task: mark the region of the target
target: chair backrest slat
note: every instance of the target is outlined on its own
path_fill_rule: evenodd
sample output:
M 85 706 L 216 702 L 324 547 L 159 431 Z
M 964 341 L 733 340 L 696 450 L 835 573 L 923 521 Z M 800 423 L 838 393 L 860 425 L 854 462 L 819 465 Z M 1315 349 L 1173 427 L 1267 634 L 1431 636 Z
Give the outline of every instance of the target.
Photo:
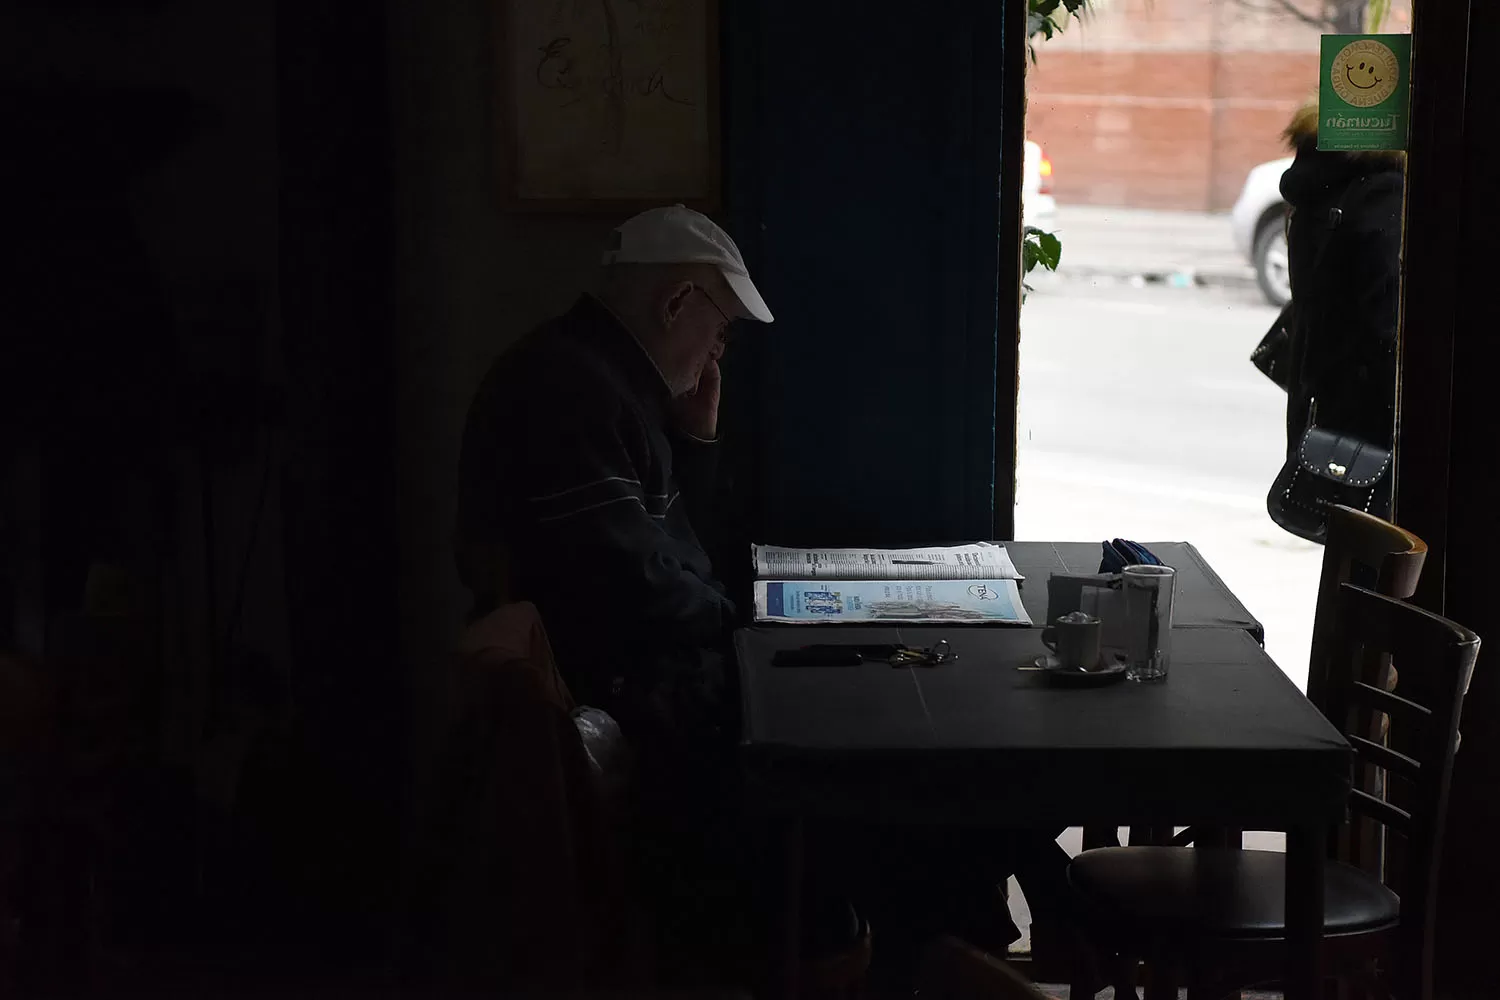
M 1389 773 L 1415 780 L 1419 777 L 1421 767 L 1420 762 L 1406 755 L 1374 742 L 1356 734 L 1347 734 L 1347 738 L 1360 757 Z
M 1356 705 L 1391 716 L 1394 721 L 1419 725 L 1428 722 L 1433 714 L 1429 709 L 1397 694 L 1383 690 L 1360 681 L 1355 681 L 1349 695 Z
M 1349 807 L 1352 811 L 1360 813 L 1404 834 L 1409 832 L 1412 817 L 1410 813 L 1358 789 L 1353 789 L 1350 794 Z

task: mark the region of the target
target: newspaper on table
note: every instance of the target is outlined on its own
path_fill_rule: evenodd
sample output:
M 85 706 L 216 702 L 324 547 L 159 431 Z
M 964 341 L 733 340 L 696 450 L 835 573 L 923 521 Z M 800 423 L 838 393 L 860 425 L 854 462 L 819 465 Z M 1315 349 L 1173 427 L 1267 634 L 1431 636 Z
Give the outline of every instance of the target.
M 974 623 L 1032 624 L 1019 596 L 1018 580 L 1022 579 L 1003 545 L 984 542 L 963 545 L 905 549 L 840 548 L 830 549 L 803 549 L 754 545 L 755 615 L 757 621 L 808 623 L 849 622 L 902 622 L 915 624 Z
M 890 581 L 981 580 L 1016 581 L 1025 579 L 1016 569 L 1004 546 L 989 541 L 963 545 L 905 549 L 845 548 L 805 549 L 758 545 L 752 546 L 756 579 L 789 581 L 804 580 Z
M 755 583 L 755 616 L 757 621 L 787 623 L 860 623 L 955 624 L 965 623 L 1031 625 L 1014 580 L 877 580 L 835 581 L 831 580 L 773 581 L 762 580 Z

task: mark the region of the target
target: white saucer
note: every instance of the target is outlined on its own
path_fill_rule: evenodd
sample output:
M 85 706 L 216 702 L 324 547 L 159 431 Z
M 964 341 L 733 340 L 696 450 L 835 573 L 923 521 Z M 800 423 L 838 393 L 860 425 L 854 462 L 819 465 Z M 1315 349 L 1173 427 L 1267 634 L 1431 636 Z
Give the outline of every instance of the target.
M 1127 666 L 1122 662 L 1111 662 L 1101 657 L 1098 665 L 1087 671 L 1071 668 L 1064 668 L 1056 656 L 1051 654 L 1044 654 L 1037 657 L 1032 661 L 1035 667 L 1046 675 L 1048 679 L 1057 683 L 1081 685 L 1106 683 L 1123 677 Z

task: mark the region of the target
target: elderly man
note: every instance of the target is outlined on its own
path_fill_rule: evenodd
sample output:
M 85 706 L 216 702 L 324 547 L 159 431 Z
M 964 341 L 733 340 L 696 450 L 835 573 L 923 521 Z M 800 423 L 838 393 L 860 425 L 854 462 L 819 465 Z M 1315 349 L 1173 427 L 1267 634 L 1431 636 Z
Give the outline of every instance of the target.
M 508 600 L 531 600 L 542 614 L 559 666 L 576 699 L 614 714 L 637 752 L 647 880 L 675 913 L 667 932 L 690 941 L 678 953 L 704 949 L 701 934 L 722 937 L 747 923 L 742 903 L 747 844 L 733 805 L 734 698 L 724 657 L 737 614 L 700 541 L 712 528 L 721 358 L 734 320 L 773 320 L 731 238 L 706 216 L 678 205 L 643 212 L 614 230 L 593 294 L 583 295 L 568 312 L 535 330 L 495 362 L 472 403 L 462 447 L 456 545 L 461 576 L 474 595 L 476 616 Z
M 577 699 L 615 714 L 639 754 L 643 813 L 651 824 L 647 868 L 667 902 L 688 905 L 679 925 L 687 936 L 742 917 L 743 874 L 754 866 L 752 836 L 733 808 L 733 677 L 722 666 L 736 614 L 699 540 L 715 510 L 711 490 L 720 389 L 719 362 L 734 320 L 773 321 L 732 240 L 707 217 L 679 206 L 642 212 L 615 229 L 596 290 L 497 360 L 474 400 L 462 444 L 457 540 L 458 564 L 481 615 L 507 599 L 531 599 L 539 608 L 565 677 Z M 946 925 L 1006 944 L 1015 934 L 994 887 L 1019 866 L 1050 897 L 1066 862 L 1048 836 L 894 830 L 831 834 L 834 842 L 816 856 L 844 861 L 810 866 L 836 884 L 813 891 L 807 950 L 837 948 L 858 930 L 841 894 L 882 875 L 886 927 L 907 925 L 895 939 L 913 941 Z
M 481 615 L 507 598 L 535 602 L 552 637 L 559 664 L 579 700 L 614 712 L 626 727 L 680 730 L 720 724 L 722 672 L 699 652 L 723 648 L 735 622 L 735 608 L 716 578 L 700 538 L 710 527 L 720 389 L 719 361 L 735 319 L 773 320 L 731 238 L 706 216 L 678 205 L 644 212 L 614 230 L 595 293 L 581 297 L 566 314 L 543 325 L 496 362 L 473 401 L 463 442 L 456 541 L 460 571 Z

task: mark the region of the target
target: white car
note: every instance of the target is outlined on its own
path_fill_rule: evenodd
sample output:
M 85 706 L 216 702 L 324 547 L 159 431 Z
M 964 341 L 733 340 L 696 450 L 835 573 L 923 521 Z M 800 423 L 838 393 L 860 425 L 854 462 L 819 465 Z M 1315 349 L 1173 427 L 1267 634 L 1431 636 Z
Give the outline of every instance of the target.
M 1054 224 L 1057 206 L 1053 193 L 1053 164 L 1039 144 L 1026 139 L 1023 175 L 1023 224 L 1050 231 Z
M 1292 158 L 1284 158 L 1259 165 L 1250 171 L 1241 194 L 1232 211 L 1232 227 L 1237 246 L 1254 268 L 1259 286 L 1268 301 L 1279 308 L 1291 300 L 1288 254 L 1285 226 L 1288 207 L 1280 192 L 1281 177 L 1292 164 Z

